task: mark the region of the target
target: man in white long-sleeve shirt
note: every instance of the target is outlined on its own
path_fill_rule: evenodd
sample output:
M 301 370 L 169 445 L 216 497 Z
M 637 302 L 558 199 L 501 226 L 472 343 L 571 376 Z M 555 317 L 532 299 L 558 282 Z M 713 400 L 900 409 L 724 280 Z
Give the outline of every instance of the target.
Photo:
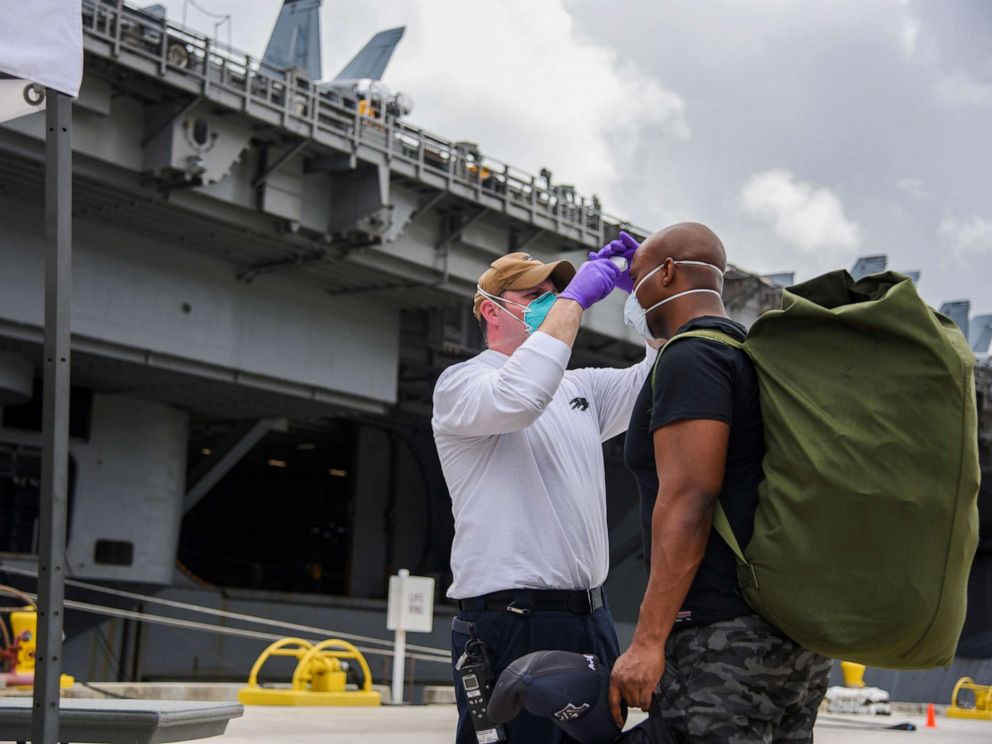
M 559 649 L 597 655 L 608 668 L 619 654 L 618 643 L 602 587 L 608 572 L 608 538 L 602 442 L 626 430 L 634 403 L 656 354 L 649 349 L 643 362 L 626 369 L 566 369 L 583 312 L 618 286 L 629 291 L 629 275 L 608 259 L 620 255 L 629 263 L 638 244 L 625 235 L 595 255 L 577 271 L 566 261 L 544 264 L 521 252 L 504 256 L 480 277 L 474 310 L 486 334 L 488 350 L 443 372 L 434 391 L 433 433 L 452 501 L 456 529 L 451 558 L 453 581 L 447 596 L 458 600 L 460 611 L 453 623 L 453 664 L 460 658 L 473 635 L 486 645 L 494 676 L 516 658 L 535 650 Z M 551 722 L 523 713 L 507 726 L 508 741 L 523 744 L 570 741 Z M 460 675 L 455 674 L 459 719 L 456 744 L 477 742 Z

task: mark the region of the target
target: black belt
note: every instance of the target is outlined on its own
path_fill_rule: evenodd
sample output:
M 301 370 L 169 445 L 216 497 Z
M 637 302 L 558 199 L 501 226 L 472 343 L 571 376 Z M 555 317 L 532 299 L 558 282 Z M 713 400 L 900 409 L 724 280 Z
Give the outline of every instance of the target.
M 604 605 L 604 593 L 601 586 L 586 590 L 538 590 L 526 589 L 499 591 L 485 595 L 457 600 L 461 611 L 487 611 L 502 610 L 524 615 L 530 614 L 530 610 L 545 611 L 566 611 L 576 614 L 591 614 Z

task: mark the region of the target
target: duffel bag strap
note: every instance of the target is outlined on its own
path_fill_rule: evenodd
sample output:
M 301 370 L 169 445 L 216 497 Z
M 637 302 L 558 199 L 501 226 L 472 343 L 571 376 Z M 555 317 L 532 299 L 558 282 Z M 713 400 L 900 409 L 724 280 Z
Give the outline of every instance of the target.
M 687 331 L 672 337 L 662 346 L 657 355 L 655 363 L 652 370 L 651 381 L 653 391 L 654 387 L 657 367 L 664 351 L 670 347 L 675 341 L 686 338 L 703 338 L 722 343 L 737 349 L 743 348 L 744 344 L 726 333 L 715 329 L 698 329 L 700 330 Z
M 712 523 L 715 530 L 730 548 L 736 557 L 741 570 L 738 571 L 738 578 L 742 585 L 749 585 L 756 589 L 758 588 L 758 580 L 753 565 L 748 562 L 734 533 L 724 509 L 718 498 L 716 504 Z

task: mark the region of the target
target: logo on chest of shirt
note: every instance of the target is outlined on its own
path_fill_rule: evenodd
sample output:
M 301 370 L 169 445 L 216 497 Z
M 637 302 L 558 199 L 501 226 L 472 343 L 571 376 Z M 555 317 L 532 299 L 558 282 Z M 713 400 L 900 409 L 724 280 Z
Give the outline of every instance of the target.
M 576 397 L 570 401 L 571 408 L 577 410 L 585 411 L 589 408 L 589 404 L 586 398 L 582 397 Z

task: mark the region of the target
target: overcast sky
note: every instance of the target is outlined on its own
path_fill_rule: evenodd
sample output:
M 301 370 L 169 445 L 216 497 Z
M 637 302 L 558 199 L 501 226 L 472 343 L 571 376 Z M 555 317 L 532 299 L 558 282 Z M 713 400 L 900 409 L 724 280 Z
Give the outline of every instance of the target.
M 650 230 L 684 219 L 705 222 L 723 238 L 732 262 L 758 272 L 796 271 L 799 280 L 833 268 L 849 268 L 857 256 L 886 252 L 893 270 L 922 270 L 920 291 L 933 306 L 954 299 L 971 299 L 973 315 L 992 312 L 992 6 L 988 0 L 720 0 L 694 1 L 624 0 L 325 0 L 322 13 L 324 75 L 331 78 L 375 31 L 404 24 L 407 32 L 383 78 L 387 84 L 412 96 L 416 105 L 409 121 L 449 138 L 477 141 L 485 153 L 531 172 L 550 167 L 557 182 L 574 184 L 583 195 L 599 194 L 606 209 Z M 282 2 L 278 0 L 196 0 L 203 8 L 232 15 L 233 46 L 261 55 Z M 212 34 L 213 20 L 189 5 L 186 23 Z M 167 0 L 170 16 L 181 21 L 185 0 Z

